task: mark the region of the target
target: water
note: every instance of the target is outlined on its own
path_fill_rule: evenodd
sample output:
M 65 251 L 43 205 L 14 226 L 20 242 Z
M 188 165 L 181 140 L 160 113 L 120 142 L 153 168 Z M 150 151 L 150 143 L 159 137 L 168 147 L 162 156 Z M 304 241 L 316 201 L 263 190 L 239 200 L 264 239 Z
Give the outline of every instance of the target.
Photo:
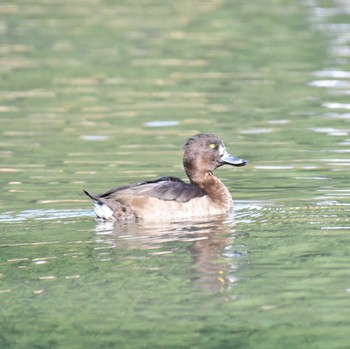
M 30 4 L 24 1 L 8 2 L 0 4 L 0 158 L 1 186 L 0 209 L 0 343 L 2 348 L 341 348 L 349 348 L 349 234 L 350 230 L 349 149 L 350 9 L 347 1 L 333 0 L 235 2 L 135 1 L 75 1 L 52 3 L 39 0 Z M 248 166 L 239 169 L 221 168 L 216 172 L 234 194 L 235 214 L 205 221 L 117 224 L 96 224 L 90 204 L 82 192 L 83 187 L 96 193 L 112 187 L 166 175 L 184 176 L 181 164 L 181 146 L 186 138 L 198 132 L 212 132 L 221 136 L 230 152 L 249 161 Z

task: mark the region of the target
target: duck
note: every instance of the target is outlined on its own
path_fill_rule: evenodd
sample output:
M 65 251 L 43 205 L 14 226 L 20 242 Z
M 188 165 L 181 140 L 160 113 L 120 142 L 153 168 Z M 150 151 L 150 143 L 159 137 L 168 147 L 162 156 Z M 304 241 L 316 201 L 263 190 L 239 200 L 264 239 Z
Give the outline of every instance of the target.
M 178 177 L 167 176 L 156 179 L 110 189 L 102 194 L 96 195 L 86 190 L 82 190 L 92 201 L 97 220 L 102 221 L 127 221 L 140 219 L 145 220 L 179 220 L 211 216 L 229 213 L 232 209 L 233 203 L 232 197 L 227 187 L 212 172 L 223 165 L 238 166 L 245 166 L 247 161 L 232 155 L 227 151 L 222 140 L 214 134 L 197 134 L 187 139 L 183 147 L 183 166 L 189 180 L 187 183 Z

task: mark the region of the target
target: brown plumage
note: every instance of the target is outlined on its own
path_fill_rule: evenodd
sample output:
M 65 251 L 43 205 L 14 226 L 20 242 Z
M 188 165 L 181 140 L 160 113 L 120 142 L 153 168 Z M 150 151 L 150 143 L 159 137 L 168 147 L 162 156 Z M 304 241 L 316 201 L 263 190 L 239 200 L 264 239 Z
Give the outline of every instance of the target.
M 188 219 L 192 217 L 205 216 L 227 213 L 232 207 L 232 198 L 227 188 L 213 173 L 215 169 L 223 165 L 244 166 L 246 161 L 231 155 L 226 151 L 223 143 L 217 136 L 210 134 L 198 134 L 188 139 L 183 147 L 184 151 L 183 164 L 190 183 L 186 183 L 180 179 L 173 177 L 162 177 L 158 179 L 112 189 L 100 195 L 94 195 L 84 190 L 85 194 L 91 198 L 94 204 L 94 209 L 98 218 L 104 220 L 129 220 L 138 218 L 145 219 Z

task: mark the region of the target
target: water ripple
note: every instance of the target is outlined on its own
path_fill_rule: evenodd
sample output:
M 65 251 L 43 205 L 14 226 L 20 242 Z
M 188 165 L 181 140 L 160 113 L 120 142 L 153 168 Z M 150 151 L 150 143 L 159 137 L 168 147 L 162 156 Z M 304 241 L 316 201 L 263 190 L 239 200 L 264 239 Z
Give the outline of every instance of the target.
M 94 216 L 91 210 L 57 210 L 55 209 L 41 210 L 27 210 L 17 213 L 12 212 L 8 212 L 0 213 L 0 223 L 15 223 L 24 221 L 29 220 L 55 220 L 73 218 L 92 217 Z

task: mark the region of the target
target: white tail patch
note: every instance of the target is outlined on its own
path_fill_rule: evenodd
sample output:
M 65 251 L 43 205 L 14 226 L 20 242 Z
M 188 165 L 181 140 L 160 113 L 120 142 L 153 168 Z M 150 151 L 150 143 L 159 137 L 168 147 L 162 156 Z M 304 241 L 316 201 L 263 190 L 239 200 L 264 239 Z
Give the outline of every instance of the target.
M 113 215 L 114 212 L 105 204 L 94 201 L 93 203 L 94 205 L 94 211 L 98 218 L 106 220 L 115 220 L 115 218 Z

